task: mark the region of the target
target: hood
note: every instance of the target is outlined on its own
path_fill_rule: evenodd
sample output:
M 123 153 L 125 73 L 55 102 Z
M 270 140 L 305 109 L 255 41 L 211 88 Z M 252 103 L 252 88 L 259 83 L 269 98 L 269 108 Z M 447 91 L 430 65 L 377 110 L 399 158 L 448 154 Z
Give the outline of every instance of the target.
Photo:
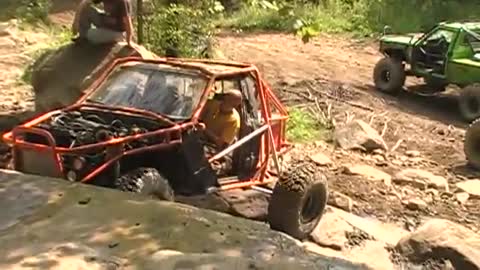
M 411 33 L 409 34 L 400 35 L 394 34 L 390 34 L 382 36 L 380 40 L 382 42 L 389 43 L 393 43 L 405 45 L 411 45 L 417 41 L 422 35 L 423 37 L 423 33 Z

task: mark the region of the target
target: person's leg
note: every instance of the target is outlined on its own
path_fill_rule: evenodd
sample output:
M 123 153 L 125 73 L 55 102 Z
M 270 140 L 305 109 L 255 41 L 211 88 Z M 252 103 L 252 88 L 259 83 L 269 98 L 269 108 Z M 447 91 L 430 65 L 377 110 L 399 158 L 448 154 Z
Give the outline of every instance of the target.
M 89 41 L 95 44 L 115 43 L 123 39 L 125 36 L 123 32 L 119 32 L 104 28 L 90 28 L 87 32 L 86 36 L 88 40 Z

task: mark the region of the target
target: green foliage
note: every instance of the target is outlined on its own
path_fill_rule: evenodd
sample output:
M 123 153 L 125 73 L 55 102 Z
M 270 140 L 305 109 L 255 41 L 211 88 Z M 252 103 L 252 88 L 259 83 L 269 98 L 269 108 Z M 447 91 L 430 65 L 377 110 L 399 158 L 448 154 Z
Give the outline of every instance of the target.
M 385 25 L 390 25 L 394 31 L 400 33 L 422 31 L 441 21 L 450 20 L 476 20 L 480 11 L 480 2 L 472 0 L 461 1 L 457 0 L 323 0 L 319 1 L 297 0 L 280 0 L 276 1 L 258 0 L 247 0 L 241 9 L 220 23 L 224 26 L 241 30 L 263 30 L 288 31 L 300 36 L 306 42 L 320 32 L 348 32 L 364 36 L 369 36 L 380 32 Z
M 223 11 L 223 7 L 219 1 L 208 0 L 190 2 L 186 1 L 180 4 L 156 5 L 153 10 L 152 15 L 147 18 L 145 25 L 146 25 L 145 38 L 147 47 L 158 54 L 163 55 L 168 51 L 174 50 L 178 56 L 187 57 L 204 57 L 208 46 L 209 39 L 213 36 L 215 28 L 213 21 L 217 15 Z
M 330 127 L 324 125 L 320 122 L 310 113 L 308 111 L 296 108 L 291 108 L 289 112 L 289 119 L 287 122 L 287 138 L 292 141 L 299 142 L 304 142 L 321 139 L 326 139 L 328 136 Z
M 28 24 L 49 23 L 48 15 L 51 5 L 51 0 L 20 0 L 19 5 L 15 12 L 17 17 L 23 22 Z

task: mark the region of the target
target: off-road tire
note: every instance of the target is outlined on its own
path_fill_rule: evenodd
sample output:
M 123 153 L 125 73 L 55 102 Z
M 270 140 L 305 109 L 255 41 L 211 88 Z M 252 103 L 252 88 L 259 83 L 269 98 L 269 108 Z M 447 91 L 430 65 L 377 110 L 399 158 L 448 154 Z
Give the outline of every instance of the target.
M 402 89 L 404 85 L 406 78 L 406 73 L 403 65 L 401 61 L 392 57 L 385 57 L 377 62 L 374 68 L 373 76 L 375 87 L 381 91 L 390 94 L 394 95 L 399 93 Z
M 283 232 L 297 239 L 302 240 L 308 237 L 318 224 L 324 212 L 327 203 L 328 195 L 326 177 L 318 170 L 313 162 L 306 161 L 296 161 L 287 169 L 281 174 L 273 190 L 268 209 L 267 219 L 272 229 Z
M 461 90 L 458 102 L 459 102 L 459 109 L 462 116 L 466 121 L 470 122 L 480 117 L 480 84 L 473 84 L 465 87 Z
M 120 177 L 116 179 L 115 184 L 115 188 L 123 191 L 143 194 L 148 196 L 152 196 L 162 200 L 170 201 L 174 201 L 174 193 L 167 179 L 160 174 L 157 169 L 153 168 L 147 168 L 141 167 L 126 173 Z
M 464 147 L 464 151 L 467 161 L 469 165 L 476 169 L 480 169 L 480 118 L 474 121 L 467 129 L 465 134 Z

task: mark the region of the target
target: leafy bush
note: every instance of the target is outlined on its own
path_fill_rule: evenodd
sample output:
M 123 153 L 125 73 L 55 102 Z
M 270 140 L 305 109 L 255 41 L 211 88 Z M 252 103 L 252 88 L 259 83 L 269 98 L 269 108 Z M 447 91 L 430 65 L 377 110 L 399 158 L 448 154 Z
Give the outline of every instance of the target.
M 48 16 L 51 5 L 51 0 L 21 0 L 19 5 L 15 13 L 20 20 L 26 23 L 34 24 L 41 23 L 49 23 Z
M 304 142 L 321 139 L 328 139 L 329 131 L 332 127 L 327 127 L 323 125 L 311 114 L 308 111 L 296 108 L 290 108 L 289 115 L 289 119 L 287 122 L 287 139 L 297 142 Z
M 147 26 L 145 39 L 147 47 L 156 53 L 162 55 L 169 53 L 184 57 L 204 57 L 208 46 L 209 40 L 214 34 L 215 27 L 213 20 L 217 14 L 223 11 L 223 7 L 218 1 L 204 0 L 191 3 L 170 4 L 166 6 L 157 4 L 154 8 L 151 16 L 147 17 L 145 24 Z
M 296 32 L 306 41 L 312 36 L 319 32 L 350 32 L 364 36 L 379 33 L 385 25 L 390 25 L 394 31 L 401 33 L 425 30 L 440 21 L 449 20 L 476 20 L 480 11 L 480 2 L 475 0 L 460 1 L 456 0 L 315 0 L 246 0 L 242 9 L 236 12 L 221 22 L 223 26 L 244 30 L 270 30 Z

